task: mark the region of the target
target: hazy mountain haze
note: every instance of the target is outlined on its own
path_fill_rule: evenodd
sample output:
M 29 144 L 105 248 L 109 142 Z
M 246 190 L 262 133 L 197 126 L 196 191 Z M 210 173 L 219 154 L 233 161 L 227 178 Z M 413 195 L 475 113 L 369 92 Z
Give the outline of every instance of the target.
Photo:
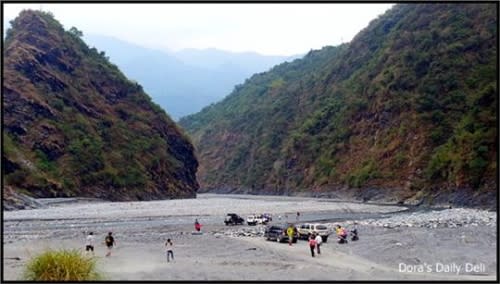
M 176 52 L 169 52 L 147 48 L 115 38 L 101 35 L 84 35 L 85 42 L 99 50 L 104 51 L 113 63 L 117 64 L 124 73 L 131 79 L 141 84 L 154 101 L 167 111 L 172 118 L 177 119 L 183 116 L 197 112 L 204 107 L 221 99 L 230 93 L 235 85 L 243 83 L 245 79 L 255 73 L 267 71 L 272 66 L 297 57 L 279 56 L 266 56 L 255 53 L 238 53 L 212 49 L 199 50 L 195 49 L 187 49 Z

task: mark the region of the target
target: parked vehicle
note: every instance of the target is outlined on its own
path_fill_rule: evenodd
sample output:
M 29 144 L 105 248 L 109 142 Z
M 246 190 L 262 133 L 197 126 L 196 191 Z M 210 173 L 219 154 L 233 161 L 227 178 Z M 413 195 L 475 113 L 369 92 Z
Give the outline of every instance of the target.
M 274 240 L 278 242 L 288 242 L 289 238 L 287 234 L 287 230 L 289 226 L 289 224 L 274 224 L 266 227 L 264 234 L 264 237 L 268 240 Z M 297 228 L 294 226 L 294 231 L 295 233 L 293 237 L 292 242 L 295 243 L 297 242 L 298 238 Z
M 225 225 L 240 225 L 244 223 L 244 219 L 242 218 L 238 215 L 234 213 L 228 213 L 224 221 Z
M 257 225 L 257 219 L 255 215 L 249 215 L 247 218 L 247 224 L 250 225 Z
M 266 219 L 266 222 L 271 222 L 272 220 L 272 215 L 268 213 L 264 213 L 263 215 L 262 213 L 262 217 L 265 221 Z
M 331 232 L 326 225 L 318 223 L 303 223 L 305 224 L 301 224 L 298 226 L 298 230 L 299 238 L 301 239 L 305 239 L 307 240 L 312 233 L 314 233 L 321 236 L 323 242 L 327 242 L 328 237 L 331 233 Z
M 249 225 L 266 224 L 270 221 L 263 215 L 251 215 L 247 217 L 247 224 Z

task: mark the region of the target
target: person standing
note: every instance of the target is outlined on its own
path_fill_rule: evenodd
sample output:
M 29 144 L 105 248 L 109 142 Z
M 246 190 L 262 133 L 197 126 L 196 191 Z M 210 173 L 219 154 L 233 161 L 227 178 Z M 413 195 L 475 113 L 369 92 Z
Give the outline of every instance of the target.
M 295 231 L 293 226 L 290 224 L 286 231 L 289 241 L 289 246 L 292 246 L 293 239 Z
M 87 253 L 92 252 L 92 255 L 94 255 L 94 237 L 93 232 L 89 232 L 89 233 L 86 238 L 86 243 L 85 252 L 86 250 L 85 254 L 89 254 Z
M 171 240 L 172 239 L 167 239 L 167 242 L 165 244 L 166 248 L 167 262 L 170 262 L 170 255 L 173 261 L 174 259 L 173 248 L 173 244 Z
M 201 230 L 202 225 L 199 223 L 197 219 L 195 219 L 195 224 L 194 222 L 195 230 L 198 232 L 202 231 Z
M 320 252 L 320 247 L 322 243 L 322 237 L 318 234 L 315 238 L 316 244 L 317 253 L 319 256 Z
M 297 223 L 299 221 L 300 217 L 300 212 L 297 212 L 296 219 Z
M 315 257 L 315 253 L 314 251 L 317 244 L 316 243 L 316 239 L 315 239 L 316 237 L 313 233 L 309 238 L 309 245 L 312 257 Z
M 113 235 L 112 237 L 112 232 L 109 232 L 105 239 L 105 244 L 107 247 L 108 251 L 106 255 L 106 257 L 110 256 L 111 255 L 111 251 L 114 245 L 115 245 L 115 241 Z

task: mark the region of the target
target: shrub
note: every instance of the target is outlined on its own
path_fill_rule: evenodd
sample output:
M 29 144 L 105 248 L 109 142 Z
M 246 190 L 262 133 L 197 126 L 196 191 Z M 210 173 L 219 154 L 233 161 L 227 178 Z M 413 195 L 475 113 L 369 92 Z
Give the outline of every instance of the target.
M 378 171 L 376 167 L 376 163 L 372 160 L 365 162 L 363 167 L 362 168 L 356 169 L 348 176 L 348 180 L 347 181 L 349 186 L 358 188 L 363 186 L 366 182 L 372 179 L 378 178 L 380 177 L 380 173 Z
M 85 257 L 77 250 L 64 250 L 54 251 L 48 250 L 32 258 L 26 265 L 23 276 L 23 280 L 34 281 L 82 281 L 97 280 L 101 279 L 101 275 L 96 270 L 96 262 L 94 258 L 89 258 Z
M 395 157 L 394 160 L 394 165 L 397 169 L 398 168 L 403 166 L 406 161 L 407 163 L 407 157 L 404 152 L 398 152 Z
M 4 176 L 6 184 L 13 185 L 21 186 L 24 182 L 29 174 L 26 170 L 22 169 L 20 169 Z

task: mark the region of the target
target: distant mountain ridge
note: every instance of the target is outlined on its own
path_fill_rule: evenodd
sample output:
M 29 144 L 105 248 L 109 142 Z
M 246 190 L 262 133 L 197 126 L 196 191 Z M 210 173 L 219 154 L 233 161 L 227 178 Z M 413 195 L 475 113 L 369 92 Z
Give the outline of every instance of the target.
M 169 52 L 147 48 L 108 36 L 94 35 L 83 35 L 89 45 L 103 51 L 109 56 L 111 61 L 118 65 L 128 77 L 138 81 L 151 96 L 153 100 L 166 110 L 175 119 L 196 112 L 207 106 L 220 100 L 232 91 L 235 85 L 240 84 L 254 73 L 266 71 L 274 65 L 296 58 L 298 56 L 265 56 L 254 53 L 235 53 L 212 49 L 199 50 L 195 49 L 188 49 L 175 52 Z
M 186 64 L 211 70 L 215 70 L 225 68 L 229 66 L 236 66 L 241 69 L 252 75 L 255 73 L 266 71 L 275 65 L 287 61 L 291 61 L 304 55 L 282 56 L 276 56 L 264 55 L 254 52 L 235 52 L 225 51 L 213 48 L 201 49 L 184 49 L 170 54 L 179 59 Z
M 2 171 L 5 189 L 3 199 L 13 203 L 15 194 L 24 194 L 34 197 L 92 197 L 110 200 L 148 200 L 172 198 L 195 198 L 198 185 L 195 175 L 198 165 L 191 142 L 183 132 L 158 105 L 152 102 L 140 85 L 127 79 L 115 65 L 111 63 L 104 53 L 94 48 L 89 48 L 81 38 L 81 32 L 75 28 L 65 31 L 60 23 L 48 12 L 25 10 L 13 22 L 12 28 L 7 31 L 3 53 L 3 74 L 2 97 L 3 108 L 2 157 Z
M 198 177 L 203 191 L 267 194 L 300 194 L 318 196 L 343 196 L 363 200 L 389 200 L 395 202 L 423 202 L 496 207 L 498 166 L 497 154 L 498 140 L 498 50 L 498 3 L 433 3 L 401 4 L 397 5 L 373 21 L 348 44 L 311 51 L 304 58 L 282 64 L 248 79 L 222 101 L 179 121 L 193 138 L 200 162 Z

